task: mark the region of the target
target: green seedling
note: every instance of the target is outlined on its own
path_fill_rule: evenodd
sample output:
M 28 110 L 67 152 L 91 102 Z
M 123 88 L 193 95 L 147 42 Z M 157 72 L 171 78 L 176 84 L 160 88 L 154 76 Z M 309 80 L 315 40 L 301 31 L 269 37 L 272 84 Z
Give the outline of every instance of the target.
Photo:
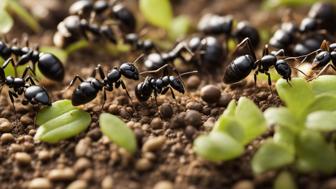
M 37 140 L 50 143 L 55 143 L 65 139 L 67 139 L 75 136 L 87 129 L 87 128 L 91 122 L 91 118 L 90 114 L 73 106 L 72 105 L 70 100 L 59 100 L 61 101 L 53 102 L 52 106 L 41 109 L 38 113 L 36 117 L 36 123 L 39 127 L 36 133 L 34 138 Z
M 136 138 L 135 135 L 131 129 L 127 127 L 125 123 L 119 118 L 118 117 L 111 114 L 106 113 L 102 113 L 99 118 L 99 123 L 102 133 L 107 136 L 110 140 L 119 146 L 125 149 L 130 153 L 133 154 L 136 152 L 137 148 Z
M 219 162 L 233 159 L 239 157 L 244 151 L 244 146 L 262 134 L 267 129 L 265 120 L 262 113 L 254 103 L 250 100 L 244 97 L 241 97 L 237 104 L 234 100 L 230 102 L 227 108 L 215 124 L 214 128 L 209 135 L 203 135 L 197 138 L 194 142 L 194 151 L 199 155 L 205 159 L 211 161 L 215 162 Z
M 336 130 L 335 122 L 336 108 L 336 97 L 335 93 L 336 87 L 336 76 L 322 76 L 309 83 L 301 78 L 293 78 L 290 86 L 283 78 L 276 83 L 276 88 L 280 98 L 287 107 L 271 108 L 267 109 L 264 113 L 268 125 L 276 127 L 274 137 L 263 144 L 253 157 L 252 162 L 253 171 L 257 174 L 270 170 L 281 168 L 287 166 L 293 166 L 302 172 L 320 172 L 329 174 L 336 171 L 336 156 L 335 145 L 324 137 L 326 133 L 330 133 Z
M 289 172 L 284 171 L 280 173 L 276 178 L 274 184 L 273 189 L 297 189 L 296 185 L 292 176 Z
M 191 23 L 189 18 L 185 16 L 179 16 L 175 18 L 173 17 L 173 13 L 172 4 L 171 6 L 170 0 L 140 0 L 139 3 L 140 10 L 148 22 L 153 25 L 161 28 L 167 31 L 172 39 L 177 39 L 175 38 L 183 37 L 188 31 L 190 27 Z
M 34 31 L 37 32 L 41 31 L 41 28 L 38 22 L 32 17 L 30 13 L 27 12 L 25 8 L 23 8 L 17 0 L 1 0 L 0 5 L 0 33 L 4 34 L 9 32 L 12 27 L 14 23 L 13 19 L 9 13 L 13 13 L 19 17 L 24 23 Z
M 304 0 L 306 1 L 298 0 L 264 0 L 262 7 L 267 10 L 271 8 L 272 9 L 281 6 L 289 6 L 293 7 L 304 6 L 311 5 L 319 1 L 317 0 Z

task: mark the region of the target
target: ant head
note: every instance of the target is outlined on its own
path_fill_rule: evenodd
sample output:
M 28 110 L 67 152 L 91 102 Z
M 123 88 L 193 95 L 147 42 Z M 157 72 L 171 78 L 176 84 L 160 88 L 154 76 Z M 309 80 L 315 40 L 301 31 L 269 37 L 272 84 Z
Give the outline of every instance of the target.
M 299 28 L 301 32 L 309 32 L 317 30 L 319 24 L 317 19 L 312 18 L 308 17 L 305 18 L 301 21 L 300 28 Z
M 177 78 L 174 76 L 169 76 L 169 79 L 171 87 L 179 92 L 183 94 L 185 91 L 182 81 L 178 78 Z
M 282 76 L 283 79 L 290 80 L 291 76 L 291 69 L 287 62 L 284 60 L 281 59 L 277 61 L 275 65 L 275 68 L 278 74 Z
M 124 63 L 120 66 L 120 70 L 121 74 L 127 78 L 135 80 L 139 80 L 139 73 L 137 69 L 134 65 L 135 64 L 129 63 Z

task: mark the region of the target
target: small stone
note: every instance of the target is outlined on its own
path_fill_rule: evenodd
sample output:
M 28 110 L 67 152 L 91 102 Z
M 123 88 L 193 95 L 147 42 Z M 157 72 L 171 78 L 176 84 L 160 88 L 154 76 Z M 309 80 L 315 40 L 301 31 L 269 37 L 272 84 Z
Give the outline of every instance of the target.
M 12 153 L 19 152 L 24 150 L 23 146 L 22 146 L 18 144 L 13 143 L 13 144 L 10 145 L 10 150 Z
M 336 189 L 336 178 L 332 178 L 328 180 L 324 183 L 324 184 L 322 188 L 325 189 Z
M 99 140 L 102 135 L 102 134 L 99 128 L 95 128 L 91 130 L 90 130 L 87 135 L 93 140 L 95 140 L 93 141 Z
M 82 180 L 75 180 L 77 181 L 73 181 L 67 188 L 68 189 L 87 189 L 88 187 L 87 182 Z
M 187 126 L 185 130 L 185 134 L 187 138 L 192 139 L 194 136 L 196 132 L 196 129 L 192 126 Z
M 234 185 L 232 188 L 233 189 L 254 189 L 254 185 L 253 182 L 246 180 L 241 180 L 243 181 L 239 181 L 235 184 Z
M 19 164 L 23 165 L 27 165 L 31 163 L 31 156 L 28 154 L 24 152 L 17 152 L 15 155 L 15 159 Z
M 144 158 L 140 159 L 136 162 L 135 167 L 136 170 L 139 171 L 145 171 L 149 170 L 152 166 L 152 164 L 148 159 Z
M 170 128 L 180 128 L 185 126 L 185 112 L 182 112 L 180 113 L 174 117 L 172 118 L 170 126 L 172 127 Z
M 186 85 L 188 89 L 197 89 L 201 82 L 201 78 L 200 80 L 199 76 L 195 75 L 190 76 L 187 80 Z
M 101 188 L 104 189 L 113 189 L 113 178 L 110 176 L 105 176 L 103 180 L 102 179 Z
M 48 152 L 50 151 L 44 150 L 43 150 L 39 152 L 38 155 L 38 159 L 42 160 L 43 161 L 49 160 L 51 156 L 52 155 Z
M 10 132 L 13 128 L 13 126 L 9 120 L 5 118 L 0 118 L 0 132 L 2 133 L 6 132 Z
M 163 125 L 162 120 L 159 118 L 157 117 L 155 118 L 151 121 L 150 126 L 154 129 L 161 129 Z
M 219 98 L 220 100 L 221 93 L 219 89 L 219 88 L 214 85 L 208 85 L 204 86 L 201 90 L 201 96 L 202 100 L 203 100 L 208 103 L 209 103 L 209 104 L 218 102 Z
M 203 107 L 203 105 L 201 103 L 197 102 L 189 102 L 188 104 L 187 102 L 186 108 L 189 109 L 198 111 L 202 111 Z
M 172 106 L 168 103 L 164 103 L 159 107 L 159 111 L 163 119 L 167 119 L 171 118 L 173 114 L 173 110 Z
M 86 169 L 91 167 L 91 163 L 87 158 L 81 157 L 83 158 L 79 158 L 76 162 L 74 166 L 74 168 L 77 172 L 82 171 Z
M 154 189 L 174 189 L 173 183 L 169 181 L 160 181 L 158 182 L 157 182 L 153 188 Z
M 2 134 L 0 139 L 2 143 L 9 143 L 15 141 L 15 140 L 14 136 L 10 133 L 5 133 L 3 134 Z
M 31 189 L 49 189 L 53 188 L 52 183 L 46 178 L 42 178 L 43 177 L 39 178 L 35 178 L 29 182 L 28 188 Z
M 226 93 L 225 93 L 223 94 L 222 94 L 220 98 L 218 103 L 219 105 L 219 106 L 223 107 L 227 107 L 227 106 L 232 99 L 232 96 L 230 94 Z
M 69 168 L 65 168 L 61 169 L 54 169 L 49 172 L 48 177 L 50 180 L 55 181 L 66 181 L 73 180 L 75 177 L 75 173 L 73 169 Z
M 197 111 L 193 110 L 188 110 L 185 117 L 185 120 L 188 125 L 192 125 L 196 127 L 200 126 L 201 124 L 202 126 L 202 118 L 201 120 L 202 115 Z
M 143 146 L 142 149 L 145 152 L 149 152 L 159 150 L 164 144 L 166 140 L 167 139 L 163 136 L 158 136 L 160 137 L 151 138 L 146 141 Z
M 113 114 L 115 114 L 113 115 L 119 114 L 119 110 L 118 105 L 114 104 L 113 104 L 109 106 L 108 111 Z
M 87 137 L 85 138 L 80 140 L 77 144 L 75 148 L 75 153 L 77 157 L 80 157 L 85 156 L 89 148 L 91 143 L 91 139 Z
M 24 125 L 28 125 L 33 123 L 33 119 L 29 116 L 27 115 L 25 115 L 20 118 L 20 122 Z

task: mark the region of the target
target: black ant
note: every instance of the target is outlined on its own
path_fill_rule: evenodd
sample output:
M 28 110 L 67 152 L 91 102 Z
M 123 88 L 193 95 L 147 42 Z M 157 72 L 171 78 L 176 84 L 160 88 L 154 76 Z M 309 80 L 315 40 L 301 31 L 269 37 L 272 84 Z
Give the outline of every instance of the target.
M 77 15 L 79 15 L 86 18 L 87 19 L 92 19 L 98 17 L 102 20 L 105 21 L 111 18 L 116 20 L 120 26 L 121 31 L 124 33 L 130 33 L 135 31 L 136 27 L 136 20 L 134 14 L 126 7 L 121 3 L 120 3 L 116 0 L 112 2 L 108 2 L 107 0 L 99 0 L 95 1 L 87 0 L 79 0 L 72 4 L 70 8 L 69 9 L 70 14 Z
M 263 55 L 261 59 L 257 59 L 255 54 L 251 43 L 249 38 L 247 38 L 237 45 L 236 52 L 235 50 L 236 58 L 228 66 L 225 70 L 224 77 L 224 83 L 231 84 L 239 81 L 245 78 L 249 75 L 252 70 L 255 70 L 254 75 L 254 80 L 256 84 L 258 74 L 262 73 L 268 76 L 268 85 L 271 86 L 271 77 L 269 72 L 269 68 L 274 67 L 278 74 L 284 79 L 288 82 L 291 80 L 291 76 L 292 72 L 291 68 L 287 62 L 289 60 L 299 58 L 297 57 L 291 57 L 284 59 L 277 57 L 280 56 L 284 56 L 284 50 L 282 49 L 269 53 L 268 46 L 266 44 L 263 51 Z
M 13 64 L 15 70 L 16 68 L 11 57 L 4 62 L 4 63 L 0 69 L 0 82 L 1 90 L 3 86 L 7 86 L 9 88 L 8 93 L 9 96 L 12 104 L 13 104 L 14 110 L 16 113 L 14 104 L 15 98 L 16 98 L 20 97 L 18 96 L 24 94 L 24 99 L 22 100 L 22 104 L 26 105 L 29 103 L 33 105 L 39 104 L 44 105 L 50 106 L 51 102 L 48 93 L 44 88 L 40 86 L 35 84 L 34 79 L 29 75 L 27 75 L 29 71 L 35 76 L 35 75 L 32 69 L 28 66 L 24 71 L 22 77 L 5 76 L 5 69 L 10 63 Z
M 137 99 L 141 102 L 147 101 L 153 94 L 157 105 L 157 95 L 160 94 L 166 94 L 169 89 L 174 100 L 176 98 L 173 89 L 177 91 L 182 94 L 186 93 L 185 92 L 185 89 L 181 77 L 188 74 L 192 73 L 196 73 L 197 71 L 188 72 L 181 74 L 174 70 L 177 75 L 177 77 L 173 75 L 169 75 L 167 74 L 167 70 L 166 68 L 170 65 L 164 65 L 164 66 L 156 70 L 144 72 L 140 73 L 143 74 L 156 73 L 161 70 L 165 70 L 164 76 L 163 77 L 155 78 L 151 76 L 146 76 L 145 80 L 144 81 L 137 84 L 135 88 L 135 95 Z
M 198 30 L 202 32 L 206 35 L 219 35 L 224 34 L 226 38 L 230 38 L 231 37 L 235 39 L 239 42 L 240 42 L 246 38 L 246 37 L 250 38 L 251 42 L 251 43 L 254 48 L 258 46 L 260 42 L 260 36 L 258 30 L 249 23 L 250 22 L 244 21 L 238 22 L 237 26 L 235 29 L 233 28 L 234 24 L 233 23 L 234 21 L 232 15 L 222 16 L 211 14 L 205 14 L 201 19 L 198 24 Z
M 55 81 L 62 81 L 64 77 L 65 71 L 64 67 L 61 61 L 54 55 L 50 53 L 44 53 L 39 51 L 38 47 L 34 49 L 29 47 L 28 42 L 28 40 L 26 40 L 26 46 L 24 47 L 19 47 L 15 45 L 11 45 L 7 44 L 4 42 L 0 41 L 0 56 L 5 60 L 7 60 L 14 55 L 18 60 L 16 64 L 12 63 L 14 67 L 23 65 L 29 63 L 27 62 L 32 62 L 33 66 L 33 70 L 35 74 L 36 67 L 36 64 L 43 75 L 48 78 Z
M 88 34 L 91 34 L 96 39 L 101 38 L 106 39 L 112 43 L 114 44 L 118 43 L 114 32 L 112 28 L 108 25 L 100 25 L 92 23 L 90 23 L 85 19 L 83 19 L 76 15 L 72 15 L 67 17 L 63 20 L 63 21 L 59 23 L 57 27 L 57 31 L 54 35 L 53 41 L 56 46 L 64 48 L 65 47 L 74 42 L 75 42 L 84 37 L 87 41 L 89 38 Z
M 129 45 L 135 50 L 140 50 L 145 54 L 150 54 L 154 49 L 157 53 L 158 51 L 155 45 L 151 40 L 147 39 L 141 39 L 139 35 L 135 33 L 129 33 L 124 36 L 124 43 L 128 44 Z
M 111 91 L 115 88 L 119 88 L 121 86 L 126 92 L 126 93 L 130 99 L 130 96 L 128 92 L 125 84 L 121 77 L 123 76 L 129 79 L 135 80 L 139 80 L 139 74 L 137 69 L 133 63 L 127 63 L 129 62 L 121 64 L 119 68 L 116 67 L 109 71 L 105 77 L 105 75 L 103 70 L 100 64 L 93 70 L 91 75 L 88 79 L 84 80 L 80 76 L 76 75 L 67 88 L 71 87 L 78 79 L 81 82 L 76 88 L 73 93 L 71 99 L 74 106 L 85 104 L 93 100 L 97 96 L 98 92 L 103 91 L 103 98 L 104 102 L 102 108 L 106 100 L 106 91 Z M 100 77 L 100 80 L 96 78 L 97 71 Z M 138 61 L 140 57 L 134 61 L 134 63 Z

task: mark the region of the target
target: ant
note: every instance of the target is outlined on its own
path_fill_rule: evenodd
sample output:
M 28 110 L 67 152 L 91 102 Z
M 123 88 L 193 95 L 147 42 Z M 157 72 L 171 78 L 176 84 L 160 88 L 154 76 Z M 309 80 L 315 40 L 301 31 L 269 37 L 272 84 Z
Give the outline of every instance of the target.
M 136 27 L 136 20 L 134 14 L 126 7 L 121 3 L 120 3 L 116 0 L 112 2 L 108 2 L 107 0 L 99 0 L 95 1 L 87 0 L 80 0 L 73 3 L 69 9 L 70 14 L 75 15 L 79 15 L 83 17 L 89 19 L 87 18 L 93 19 L 97 17 L 104 21 L 109 18 L 115 19 L 120 25 L 120 28 L 122 32 L 126 33 L 130 33 L 135 31 Z
M 111 91 L 115 88 L 119 88 L 120 86 L 125 90 L 128 97 L 131 98 L 128 92 L 125 84 L 121 77 L 123 76 L 129 79 L 135 80 L 139 80 L 139 74 L 137 68 L 131 63 L 126 62 L 121 64 L 120 68 L 115 67 L 107 73 L 106 77 L 100 64 L 93 70 L 91 75 L 88 79 L 84 80 L 79 76 L 77 74 L 66 89 L 74 85 L 77 79 L 81 82 L 76 88 L 73 93 L 71 98 L 73 106 L 78 106 L 89 102 L 93 100 L 97 96 L 98 92 L 103 91 L 103 97 L 104 103 L 102 104 L 102 108 L 106 100 L 106 91 Z M 100 77 L 100 80 L 96 78 L 97 71 Z M 141 57 L 141 56 L 134 61 L 135 64 Z
M 277 72 L 281 77 L 289 82 L 291 79 L 292 70 L 287 61 L 291 59 L 295 59 L 300 57 L 290 57 L 283 59 L 277 57 L 280 56 L 280 57 L 284 56 L 284 50 L 282 49 L 269 53 L 268 45 L 265 45 L 261 59 L 257 59 L 252 46 L 251 42 L 249 38 L 245 38 L 241 43 L 237 45 L 236 51 L 234 53 L 236 57 L 228 66 L 225 70 L 224 77 L 224 83 L 231 84 L 239 81 L 245 78 L 249 75 L 252 70 L 255 70 L 254 74 L 254 78 L 255 84 L 257 80 L 257 76 L 260 72 L 268 76 L 268 84 L 270 87 L 272 83 L 271 78 L 269 71 L 270 67 L 274 67 Z M 294 69 L 301 71 L 295 68 Z
M 154 50 L 157 52 L 159 52 L 158 51 L 155 45 L 152 40 L 146 39 L 144 40 L 140 38 L 138 34 L 134 33 L 129 33 L 124 36 L 124 43 L 129 44 L 133 49 L 138 50 L 142 50 L 144 54 L 150 54 L 150 52 Z
M 145 80 L 136 85 L 135 90 L 135 95 L 137 99 L 141 102 L 147 101 L 153 94 L 157 105 L 157 95 L 160 94 L 166 94 L 170 89 L 173 99 L 176 99 L 173 89 L 177 91 L 182 94 L 186 93 L 185 92 L 185 89 L 181 77 L 188 74 L 195 73 L 198 71 L 185 72 L 187 73 L 179 74 L 174 68 L 174 70 L 178 77 L 172 75 L 168 75 L 167 73 L 167 69 L 166 68 L 170 65 L 164 65 L 164 66 L 156 70 L 151 71 L 143 72 L 140 74 L 156 73 L 161 70 L 164 69 L 164 75 L 163 77 L 155 78 L 151 76 L 146 76 Z
M 88 34 L 91 34 L 96 39 L 101 38 L 109 40 L 111 43 L 116 44 L 117 42 L 117 38 L 116 40 L 115 34 L 111 27 L 107 25 L 99 25 L 91 23 L 90 23 L 85 19 L 83 19 L 76 15 L 73 15 L 66 17 L 63 21 L 59 23 L 57 27 L 57 31 L 54 35 L 53 40 L 55 45 L 62 48 L 66 47 L 70 44 L 77 41 L 81 38 L 84 37 L 87 41 L 89 38 Z
M 10 57 L 14 55 L 18 60 L 15 65 L 13 61 L 10 61 L 14 67 L 24 65 L 28 63 L 28 62 L 32 62 L 33 66 L 33 72 L 35 73 L 36 68 L 36 64 L 43 75 L 49 79 L 60 82 L 63 80 L 65 74 L 65 70 L 63 65 L 61 61 L 54 55 L 50 53 L 44 53 L 40 52 L 38 46 L 34 49 L 29 47 L 28 40 L 26 40 L 26 47 L 19 47 L 15 45 L 16 39 L 13 46 L 5 43 L 6 42 L 0 41 L 0 57 L 8 61 Z
M 251 43 L 254 48 L 258 46 L 260 42 L 260 36 L 258 30 L 249 23 L 250 22 L 244 21 L 238 22 L 237 26 L 234 30 L 233 27 L 233 23 L 234 21 L 232 16 L 230 15 L 225 16 L 221 16 L 213 14 L 205 14 L 200 20 L 198 24 L 198 30 L 205 34 L 206 35 L 219 35 L 223 34 L 228 38 L 232 37 L 233 38 L 240 42 L 246 38 L 246 37 L 250 38 L 251 42 Z
M 14 104 L 15 98 L 16 98 L 20 97 L 18 96 L 24 94 L 24 99 L 22 100 L 22 104 L 25 105 L 29 104 L 29 103 L 33 105 L 38 104 L 49 106 L 51 105 L 51 102 L 48 93 L 45 88 L 35 84 L 34 79 L 29 75 L 27 76 L 28 72 L 31 72 L 35 77 L 35 75 L 31 67 L 28 66 L 24 71 L 22 77 L 5 76 L 5 69 L 10 63 L 13 64 L 13 59 L 9 57 L 4 63 L 0 69 L 0 82 L 1 90 L 3 86 L 7 86 L 9 88 L 8 93 L 9 96 L 15 112 L 16 112 Z M 13 65 L 15 70 L 16 69 L 16 65 Z

